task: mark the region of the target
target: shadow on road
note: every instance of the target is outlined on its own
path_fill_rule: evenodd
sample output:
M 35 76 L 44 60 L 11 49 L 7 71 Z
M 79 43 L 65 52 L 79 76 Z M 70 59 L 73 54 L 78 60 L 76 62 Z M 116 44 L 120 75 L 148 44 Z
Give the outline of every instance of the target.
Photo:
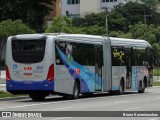
M 121 95 L 117 95 L 113 94 L 115 95 L 111 95 L 108 93 L 100 93 L 92 94 L 86 95 L 88 94 L 84 95 L 80 95 L 78 99 L 80 100 L 81 99 L 93 98 L 104 97 L 117 96 L 121 96 L 129 94 L 139 94 L 136 92 L 125 92 L 125 93 Z M 46 97 L 46 99 L 42 101 L 34 101 L 30 99 L 25 100 L 21 100 L 21 102 L 55 102 L 62 101 L 73 100 L 75 99 L 67 98 L 69 99 L 65 98 L 61 97 L 63 96 L 59 96 L 55 95 L 57 96 L 53 95 L 48 96 L 50 97 Z

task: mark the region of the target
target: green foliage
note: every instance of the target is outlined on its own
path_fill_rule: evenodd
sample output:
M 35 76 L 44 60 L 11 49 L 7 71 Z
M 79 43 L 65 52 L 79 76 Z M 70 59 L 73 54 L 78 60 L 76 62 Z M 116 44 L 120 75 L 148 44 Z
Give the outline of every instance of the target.
M 93 25 L 95 26 L 92 26 L 84 28 L 84 32 L 87 34 L 96 35 L 101 35 L 106 34 L 107 31 L 106 30 L 104 27 L 98 27 L 97 25 Z
M 100 13 L 96 13 L 86 14 L 84 17 L 80 18 L 74 18 L 73 21 L 73 26 L 80 27 L 87 27 L 97 25 L 98 26 L 102 26 L 100 27 L 105 26 L 105 22 L 106 14 L 103 12 Z
M 142 2 L 151 7 L 156 9 L 156 7 L 159 3 L 160 5 L 160 1 L 158 0 L 141 0 Z
M 22 34 L 33 33 L 36 32 L 32 30 L 28 27 L 23 24 L 21 20 L 17 20 L 13 21 L 11 20 L 8 20 L 0 22 L 0 41 L 7 39 L 7 37 L 18 34 Z
M 24 94 L 17 95 L 14 95 L 8 92 L 2 91 L 1 89 L 0 94 L 0 98 L 15 97 L 22 96 L 28 96 Z
M 112 11 L 109 15 L 108 17 L 109 29 L 110 30 L 116 30 L 120 31 L 118 30 L 123 30 L 127 29 L 128 26 L 126 26 L 126 20 L 125 16 L 124 18 L 122 14 L 116 11 Z
M 155 58 L 160 58 L 160 45 L 158 44 L 160 39 L 159 36 L 160 38 L 160 27 L 158 27 L 152 24 L 148 25 L 146 25 L 141 22 L 138 22 L 140 23 L 134 25 L 130 25 L 129 28 L 130 29 L 128 33 L 128 34 L 131 33 L 132 37 L 132 38 L 137 39 L 143 39 L 148 41 L 152 46 L 154 50 Z
M 58 16 L 54 18 L 53 21 L 52 25 L 48 28 L 47 28 L 45 32 L 53 32 L 58 33 L 56 32 L 61 33 L 59 32 L 71 33 L 72 31 L 72 20 L 66 16 Z
M 129 25 L 133 25 L 138 23 L 140 21 L 144 21 L 144 12 L 147 11 L 148 7 L 144 4 L 140 4 L 136 2 L 129 2 L 127 3 L 123 6 L 119 5 L 114 7 L 116 8 L 114 10 L 113 13 L 115 10 L 117 15 L 120 14 L 122 19 L 124 16 L 125 20 L 124 18 L 125 25 L 124 26 L 128 27 Z M 128 29 L 124 28 L 122 29 L 126 31 L 128 31 Z
M 159 37 L 160 35 L 159 28 L 158 28 L 154 25 L 153 24 L 147 25 L 146 25 L 141 22 L 138 22 L 140 23 L 134 25 L 130 25 L 129 28 L 130 29 L 129 32 L 131 32 L 133 37 L 133 38 L 137 39 L 136 38 L 140 39 L 144 39 L 148 41 L 149 43 L 153 44 L 157 42 L 158 35 Z
M 160 82 L 153 82 L 153 86 L 160 86 Z
M 155 58 L 160 58 L 160 45 L 158 43 L 154 43 L 153 45 L 152 43 L 152 46 L 154 50 Z
M 85 27 L 76 27 L 72 25 L 72 20 L 66 16 L 58 16 L 54 18 L 52 25 L 48 28 L 47 28 L 45 32 L 51 32 L 51 33 L 53 32 L 58 33 L 56 32 L 60 33 L 62 32 L 66 33 L 79 34 L 86 34 L 97 35 L 101 35 L 106 34 L 106 31 L 104 27 L 100 27 L 97 25 Z
M 111 31 L 109 34 L 110 37 L 117 37 L 122 33 L 120 31 L 116 32 L 118 31 Z
M 124 33 L 119 35 L 118 37 L 123 38 L 128 38 L 133 39 L 132 35 L 129 31 L 128 33 Z

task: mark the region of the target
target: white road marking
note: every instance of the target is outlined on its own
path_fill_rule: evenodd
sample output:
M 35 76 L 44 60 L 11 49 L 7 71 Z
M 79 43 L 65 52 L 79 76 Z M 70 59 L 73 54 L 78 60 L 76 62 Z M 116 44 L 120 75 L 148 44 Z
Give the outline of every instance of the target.
M 129 108 L 123 110 L 125 111 L 132 110 L 142 108 L 140 107 L 132 107 L 134 108 Z
M 148 119 L 151 120 L 158 120 L 160 118 L 151 118 L 153 119 Z
M 55 120 L 59 120 L 72 118 L 73 117 L 59 117 L 61 118 L 52 119 Z
M 0 108 L 0 110 L 7 109 L 21 108 L 25 107 L 29 107 L 38 106 L 45 105 L 54 104 L 63 103 L 67 103 L 75 101 L 77 102 L 78 101 L 82 101 L 91 100 L 100 99 L 98 98 L 104 99 L 102 98 L 106 99 L 106 97 L 101 96 L 103 97 L 89 98 L 82 99 L 72 100 L 63 101 L 53 102 L 46 103 L 32 104 L 28 105 L 16 106 L 8 107 L 4 108 Z M 110 98 L 112 97 L 116 98 L 114 97 L 120 97 L 118 96 L 109 96 Z M 123 96 L 130 96 L 128 95 L 120 95 Z M 138 95 L 137 93 L 136 95 Z
M 56 111 L 68 109 L 73 107 L 67 107 L 63 108 L 59 108 L 53 110 Z
M 84 101 L 88 100 L 86 101 L 91 100 L 95 100 L 101 98 L 102 99 L 106 99 L 106 97 L 113 98 L 117 98 L 118 97 L 119 99 L 120 96 L 105 96 L 107 97 L 101 96 L 103 97 L 88 98 L 83 99 L 71 100 L 64 101 L 52 102 L 45 103 L 33 104 L 28 105 L 16 106 L 8 107 L 4 108 L 0 108 L 0 110 L 7 109 L 21 108 L 26 107 L 31 107 L 45 105 L 54 104 L 63 103 L 67 103 L 75 101 L 77 102 L 78 101 Z M 126 95 L 120 95 L 122 96 L 120 97 L 129 96 L 142 96 L 142 94 L 128 94 Z
M 114 104 L 121 103 L 125 103 L 129 101 L 117 101 L 113 103 L 116 103 Z

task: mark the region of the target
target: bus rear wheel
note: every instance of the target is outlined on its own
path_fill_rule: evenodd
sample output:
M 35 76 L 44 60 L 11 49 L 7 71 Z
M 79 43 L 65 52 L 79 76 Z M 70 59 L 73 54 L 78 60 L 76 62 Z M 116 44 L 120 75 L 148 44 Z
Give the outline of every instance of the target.
M 144 93 L 145 91 L 145 81 L 142 82 L 141 80 L 140 85 L 140 90 L 139 88 L 138 93 Z
M 42 101 L 46 99 L 44 98 L 48 95 L 38 92 L 31 92 L 33 93 L 29 93 L 29 96 L 32 100 L 37 101 Z
M 123 94 L 124 88 L 124 84 L 122 80 L 120 83 L 120 84 L 118 92 L 119 95 Z
M 73 99 L 77 99 L 79 96 L 80 91 L 80 87 L 77 81 L 75 81 L 73 91 L 72 97 Z

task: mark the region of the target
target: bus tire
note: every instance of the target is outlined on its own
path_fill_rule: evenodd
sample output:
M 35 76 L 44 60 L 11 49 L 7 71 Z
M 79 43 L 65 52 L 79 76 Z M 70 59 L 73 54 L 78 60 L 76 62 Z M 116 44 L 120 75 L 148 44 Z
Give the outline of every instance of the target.
M 142 86 L 144 87 L 141 87 L 138 91 L 138 93 L 144 93 L 145 91 L 145 86 L 146 88 L 145 84 L 145 81 L 141 82 L 144 84 Z
M 123 94 L 124 88 L 124 82 L 121 80 L 118 92 L 118 96 L 119 95 Z
M 64 94 L 63 97 L 65 99 L 71 99 L 73 97 L 70 95 Z
M 29 97 L 34 101 L 41 101 L 45 100 L 46 95 L 36 92 L 32 92 L 34 93 L 29 93 Z
M 115 95 L 116 93 L 116 91 L 109 91 L 109 95 Z
M 77 81 L 75 81 L 73 91 L 72 97 L 73 99 L 77 99 L 79 96 L 80 91 L 80 87 Z

